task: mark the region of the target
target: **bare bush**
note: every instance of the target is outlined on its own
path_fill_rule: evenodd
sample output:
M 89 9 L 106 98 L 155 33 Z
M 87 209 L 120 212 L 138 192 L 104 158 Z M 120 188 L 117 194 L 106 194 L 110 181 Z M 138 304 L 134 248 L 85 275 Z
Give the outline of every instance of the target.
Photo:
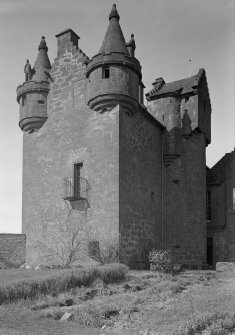
M 106 264 L 119 262 L 119 247 L 118 243 L 110 242 L 103 243 L 101 246 L 95 241 L 91 242 L 90 243 L 91 246 L 94 242 L 95 244 L 92 251 L 91 249 L 90 253 L 90 257 L 96 261 L 100 262 L 102 265 Z
M 59 264 L 61 268 L 67 267 L 79 260 L 87 253 L 87 244 L 89 233 L 91 229 L 89 223 L 89 215 L 85 212 L 80 212 L 65 208 L 56 208 L 49 217 L 44 214 L 42 216 L 42 231 L 38 232 L 39 231 L 34 232 L 34 239 L 33 246 L 39 250 L 40 254 L 46 258 L 47 262 Z

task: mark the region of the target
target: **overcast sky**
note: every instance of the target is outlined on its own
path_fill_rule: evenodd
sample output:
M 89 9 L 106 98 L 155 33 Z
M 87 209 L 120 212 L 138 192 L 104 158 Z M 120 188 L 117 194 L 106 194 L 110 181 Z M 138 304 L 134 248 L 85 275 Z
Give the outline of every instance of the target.
M 120 23 L 126 40 L 130 39 L 131 32 L 135 34 L 136 46 L 136 56 L 142 65 L 143 81 L 146 87 L 145 94 L 151 87 L 151 83 L 158 77 L 163 77 L 166 82 L 177 80 L 196 74 L 201 67 L 205 68 L 208 82 L 212 108 L 212 142 L 207 151 L 207 164 L 211 167 L 227 152 L 231 152 L 235 144 L 235 77 L 234 28 L 233 23 L 235 11 L 235 0 L 118 0 L 116 4 L 121 18 Z M 0 111 L 1 115 L 0 144 L 0 233 L 21 233 L 22 153 L 22 143 L 23 135 L 18 125 L 19 109 L 16 100 L 16 87 L 24 81 L 24 67 L 26 59 L 29 59 L 32 67 L 36 59 L 41 36 L 45 36 L 49 49 L 49 56 L 52 63 L 56 55 L 56 34 L 69 27 L 73 29 L 81 38 L 79 47 L 91 58 L 100 48 L 108 25 L 108 18 L 113 2 L 109 0 L 0 0 L 0 94 L 1 98 Z M 191 59 L 191 69 L 189 59 Z

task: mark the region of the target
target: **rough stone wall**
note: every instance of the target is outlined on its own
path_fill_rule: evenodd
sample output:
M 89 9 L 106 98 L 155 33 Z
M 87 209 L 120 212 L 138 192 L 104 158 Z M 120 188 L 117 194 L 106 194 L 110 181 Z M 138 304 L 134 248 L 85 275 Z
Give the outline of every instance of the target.
M 213 264 L 212 264 L 215 268 L 216 262 L 224 262 L 228 261 L 227 247 L 224 232 L 223 230 L 215 231 L 217 230 L 209 230 L 207 233 L 207 237 L 212 237 L 213 239 Z
M 26 239 L 26 238 L 25 234 L 0 234 L 0 269 L 1 267 L 5 268 L 18 267 L 24 263 L 25 261 Z
M 211 185 L 208 188 L 208 192 L 210 189 L 211 195 L 211 220 L 208 224 L 208 229 L 215 229 L 213 228 L 219 229 L 223 229 L 226 225 L 226 186 L 224 182 L 219 183 L 221 184 Z
M 201 266 L 206 260 L 206 173 L 205 150 L 205 139 L 202 133 L 197 133 L 187 138 L 182 137 L 181 142 L 181 156 L 175 160 L 169 165 L 165 166 L 164 173 L 164 195 L 163 199 L 164 205 L 164 212 L 163 216 L 164 226 L 164 246 L 166 249 L 170 248 L 174 250 L 176 257 L 176 261 L 182 264 L 187 264 L 191 266 Z
M 162 130 L 153 120 L 149 120 L 141 110 L 137 111 L 134 115 L 128 115 L 123 107 L 120 111 L 120 171 L 119 176 L 120 222 L 120 235 L 121 259 L 133 267 L 141 267 L 146 265 L 146 260 L 147 252 L 152 248 L 161 248 L 161 205 L 162 175 L 161 171 L 162 167 Z
M 210 100 L 206 78 L 207 77 L 203 76 L 200 82 L 200 84 L 198 88 L 198 127 L 200 131 L 204 133 L 206 138 L 206 142 L 208 145 L 211 141 L 211 107 Z
M 124 94 L 135 98 L 138 102 L 139 98 L 139 79 L 137 74 L 131 69 L 127 67 L 121 66 L 110 66 L 110 78 L 102 79 L 102 68 L 100 67 L 91 72 L 89 79 L 88 88 L 88 100 L 98 95 L 114 93 L 117 94 Z
M 191 131 L 196 129 L 198 126 L 198 95 L 191 93 L 191 96 L 188 96 L 187 103 L 184 98 L 180 97 L 176 98 L 177 97 L 164 97 L 154 100 L 148 102 L 148 111 L 161 123 L 168 128 L 168 130 L 172 129 L 172 125 L 175 126 L 184 128 L 184 124 L 187 120 L 184 120 L 185 111 L 186 113 L 189 125 Z M 180 107 L 180 120 L 178 118 L 178 114 L 177 112 Z
M 199 96 L 192 92 L 186 101 L 183 97 L 164 97 L 148 102 L 148 108 L 150 113 L 167 128 L 164 137 L 164 167 L 163 224 L 164 246 L 166 249 L 170 248 L 174 250 L 176 261 L 182 264 L 199 267 L 206 262 L 206 162 L 205 158 L 206 138 L 205 134 L 199 130 L 199 120 L 200 116 L 198 110 L 199 102 L 205 98 Z
M 235 235 L 235 209 L 233 209 L 233 188 L 235 188 L 235 150 L 229 154 L 227 154 L 210 170 L 215 171 L 222 170 L 223 180 L 220 184 L 210 185 L 208 189 L 211 191 L 211 204 L 212 210 L 211 221 L 208 225 L 208 236 L 213 237 L 214 255 L 213 263 L 215 264 L 218 261 L 228 261 L 235 262 L 235 247 L 234 243 Z
M 227 221 L 226 238 L 228 249 L 228 261 L 230 261 L 235 262 L 235 246 L 234 242 L 235 238 L 235 210 L 233 207 L 233 188 L 235 188 L 235 149 L 231 154 L 231 159 L 227 167 L 226 172 L 226 191 L 227 189 L 226 196 L 226 217 Z
M 47 113 L 46 106 L 47 108 L 46 99 L 47 94 L 43 92 L 41 93 L 28 93 L 25 97 L 24 106 L 22 106 L 22 100 L 21 98 L 20 111 L 20 121 L 27 117 L 40 116 L 47 116 Z M 42 104 L 38 103 L 38 101 L 44 102 Z
M 45 124 L 36 134 L 24 134 L 23 155 L 23 231 L 27 236 L 27 263 L 40 263 L 46 261 L 45 257 L 35 246 L 35 237 L 44 240 L 45 224 L 53 225 L 55 210 L 64 206 L 62 182 L 64 178 L 73 177 L 74 163 L 83 163 L 81 176 L 87 179 L 90 186 L 90 197 L 89 222 L 93 227 L 94 234 L 89 237 L 94 240 L 118 240 L 119 208 L 118 187 L 119 144 L 118 140 L 119 134 L 119 117 L 118 106 L 108 113 L 99 114 L 89 109 L 86 104 L 86 82 L 85 73 L 86 67 L 83 62 L 86 57 L 82 51 L 65 41 L 66 48 L 60 48 L 50 73 L 53 80 L 50 86 L 50 92 L 48 96 L 48 118 Z

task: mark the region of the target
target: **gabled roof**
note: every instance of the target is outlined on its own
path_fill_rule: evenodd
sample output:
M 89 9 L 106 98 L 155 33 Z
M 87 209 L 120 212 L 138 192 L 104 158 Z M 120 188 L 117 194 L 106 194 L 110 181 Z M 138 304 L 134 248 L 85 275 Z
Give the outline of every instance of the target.
M 227 153 L 211 168 L 207 168 L 207 184 L 210 185 L 214 185 L 219 184 L 224 181 L 224 176 L 226 172 L 225 172 L 228 166 L 229 167 L 233 159 L 235 160 L 235 147 L 234 150 L 232 152 L 228 153 Z
M 233 158 L 235 159 L 235 147 L 234 150 L 232 152 L 228 153 L 225 154 L 211 169 L 211 170 L 214 169 L 225 169 L 226 167 Z
M 153 83 L 154 88 L 146 94 L 146 96 L 147 100 L 151 100 L 154 96 L 155 97 L 172 93 L 177 93 L 181 95 L 182 95 L 193 92 L 197 87 L 203 74 L 205 73 L 205 69 L 200 69 L 197 75 L 196 75 L 176 81 L 171 82 L 166 84 L 162 78 L 155 79 L 157 80 Z

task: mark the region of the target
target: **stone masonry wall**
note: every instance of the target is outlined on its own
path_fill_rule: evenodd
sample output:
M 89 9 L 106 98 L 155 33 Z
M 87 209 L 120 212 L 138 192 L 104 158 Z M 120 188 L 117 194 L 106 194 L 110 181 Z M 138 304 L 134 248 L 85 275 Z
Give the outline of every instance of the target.
M 134 115 L 128 115 L 122 107 L 120 113 L 120 184 L 119 188 L 120 208 L 120 234 L 121 260 L 133 267 L 141 267 L 146 266 L 146 260 L 148 251 L 152 248 L 161 248 L 161 239 L 162 235 L 161 228 L 161 200 L 162 178 L 161 172 L 162 164 L 162 139 L 161 130 L 154 120 L 149 120 L 141 110 L 137 111 Z
M 131 69 L 127 67 L 121 66 L 110 66 L 110 77 L 105 79 L 102 78 L 102 68 L 98 68 L 91 72 L 89 79 L 88 88 L 88 94 L 89 100 L 101 94 L 124 94 L 135 98 L 138 102 L 139 98 L 139 79 L 137 74 Z
M 230 160 L 226 169 L 226 234 L 227 250 L 228 261 L 235 262 L 235 246 L 234 242 L 235 238 L 235 208 L 233 208 L 233 188 L 235 188 L 235 150 L 231 153 Z
M 206 175 L 205 152 L 205 140 L 204 135 L 200 133 L 196 133 L 186 139 L 182 137 L 181 148 L 182 155 L 171 164 L 165 167 L 164 172 L 164 213 L 163 217 L 164 225 L 164 245 L 166 249 L 170 248 L 175 251 L 176 259 L 179 263 L 194 266 L 201 266 L 206 260 Z
M 214 266 L 217 261 L 226 261 L 235 262 L 235 248 L 234 244 L 235 234 L 235 210 L 233 207 L 233 188 L 235 188 L 235 150 L 229 154 L 226 154 L 225 157 L 212 168 L 212 171 L 218 169 L 219 167 L 222 171 L 224 181 L 218 185 L 211 185 L 209 189 L 210 189 L 211 193 L 211 206 L 212 210 L 211 221 L 208 225 L 208 236 L 213 238 L 213 260 Z
M 224 262 L 228 261 L 227 246 L 225 237 L 224 232 L 223 230 L 217 231 L 210 230 L 207 234 L 208 237 L 212 237 L 213 239 L 213 264 L 214 268 L 216 264 L 218 262 Z
M 35 245 L 35 238 L 45 242 L 45 232 L 48 225 L 52 228 L 55 223 L 55 212 L 57 208 L 66 208 L 63 198 L 63 178 L 73 177 L 74 164 L 79 163 L 83 164 L 81 176 L 87 180 L 90 186 L 89 208 L 87 215 L 90 224 L 93 228 L 89 239 L 107 242 L 118 241 L 119 207 L 118 191 L 119 163 L 119 115 L 118 106 L 108 113 L 99 114 L 89 109 L 86 104 L 86 80 L 85 75 L 86 67 L 83 60 L 87 58 L 82 51 L 73 46 L 58 56 L 52 66 L 51 75 L 53 81 L 50 86 L 50 91 L 48 97 L 48 118 L 45 124 L 36 134 L 24 134 L 23 155 L 23 232 L 27 234 L 27 263 L 37 263 L 46 262 L 46 256 Z
M 0 234 L 0 269 L 1 267 L 5 268 L 18 267 L 24 263 L 25 261 L 26 238 L 25 234 Z
M 182 264 L 186 264 L 193 267 L 201 267 L 206 261 L 206 167 L 205 150 L 206 146 L 210 141 L 210 118 L 211 110 L 209 96 L 205 77 L 203 77 L 199 84 L 198 91 L 191 92 L 187 97 L 180 96 L 177 100 L 167 96 L 148 102 L 148 111 L 167 128 L 164 137 L 164 192 L 163 201 L 164 205 L 163 222 L 164 247 L 173 249 L 175 254 L 176 261 Z M 169 142 L 171 145 L 171 150 L 169 150 Z

